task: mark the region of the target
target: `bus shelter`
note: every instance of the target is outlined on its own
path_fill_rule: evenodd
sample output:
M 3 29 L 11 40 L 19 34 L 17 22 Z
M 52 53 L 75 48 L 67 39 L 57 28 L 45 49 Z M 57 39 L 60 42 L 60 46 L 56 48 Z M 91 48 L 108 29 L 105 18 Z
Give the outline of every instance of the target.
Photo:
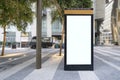
M 65 50 L 64 63 L 64 70 L 93 70 L 93 9 L 88 9 L 84 8 L 86 9 L 65 9 L 64 11 L 65 27 L 65 48 L 64 52 Z

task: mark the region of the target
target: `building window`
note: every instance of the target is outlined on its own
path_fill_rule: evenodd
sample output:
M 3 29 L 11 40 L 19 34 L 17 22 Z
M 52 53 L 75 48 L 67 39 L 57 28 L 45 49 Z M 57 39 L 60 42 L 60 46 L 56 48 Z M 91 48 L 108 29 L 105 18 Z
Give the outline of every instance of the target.
M 109 3 L 109 0 L 106 0 L 106 4 Z

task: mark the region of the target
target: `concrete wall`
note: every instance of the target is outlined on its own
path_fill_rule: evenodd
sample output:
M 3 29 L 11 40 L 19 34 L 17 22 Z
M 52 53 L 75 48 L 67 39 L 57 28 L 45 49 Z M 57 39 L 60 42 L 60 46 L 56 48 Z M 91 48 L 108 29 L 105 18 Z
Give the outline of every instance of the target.
M 94 5 L 95 15 L 95 19 L 104 18 L 105 14 L 105 0 L 94 0 Z
M 94 17 L 95 23 L 95 27 L 94 31 L 95 29 L 94 33 L 95 33 L 94 38 L 95 40 L 94 39 L 95 45 L 99 45 L 100 37 L 100 30 L 99 30 L 101 25 L 103 22 L 105 15 L 105 0 L 94 0 Z

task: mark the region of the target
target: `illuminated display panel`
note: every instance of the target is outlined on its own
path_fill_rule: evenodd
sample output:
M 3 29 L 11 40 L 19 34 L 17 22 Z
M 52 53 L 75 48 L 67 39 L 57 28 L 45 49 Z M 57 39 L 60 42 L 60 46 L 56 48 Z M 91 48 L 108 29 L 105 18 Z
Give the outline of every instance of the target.
M 65 51 L 64 49 L 65 54 L 64 65 L 64 70 L 93 70 L 93 11 L 92 9 L 88 10 L 73 10 L 69 9 L 71 10 L 66 10 L 64 11 L 65 15 Z
M 67 43 L 66 47 L 67 45 L 66 51 L 67 49 L 67 65 L 72 65 L 87 64 L 91 64 L 91 16 L 85 15 L 67 15 Z

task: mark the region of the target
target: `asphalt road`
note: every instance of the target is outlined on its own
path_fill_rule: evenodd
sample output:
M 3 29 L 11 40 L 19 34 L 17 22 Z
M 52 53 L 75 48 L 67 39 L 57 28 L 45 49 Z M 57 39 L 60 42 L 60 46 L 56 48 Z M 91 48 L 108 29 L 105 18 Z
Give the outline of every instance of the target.
M 36 54 L 36 50 L 35 49 L 31 49 L 17 50 L 12 50 L 10 49 L 5 51 L 5 56 L 1 57 L 3 56 L 0 56 L 0 72 L 4 71 L 5 70 L 9 69 L 15 66 L 20 64 L 33 58 L 35 58 Z M 45 48 L 47 49 L 42 49 L 42 55 L 49 54 L 47 53 L 52 54 L 58 52 L 58 49 L 49 49 Z

